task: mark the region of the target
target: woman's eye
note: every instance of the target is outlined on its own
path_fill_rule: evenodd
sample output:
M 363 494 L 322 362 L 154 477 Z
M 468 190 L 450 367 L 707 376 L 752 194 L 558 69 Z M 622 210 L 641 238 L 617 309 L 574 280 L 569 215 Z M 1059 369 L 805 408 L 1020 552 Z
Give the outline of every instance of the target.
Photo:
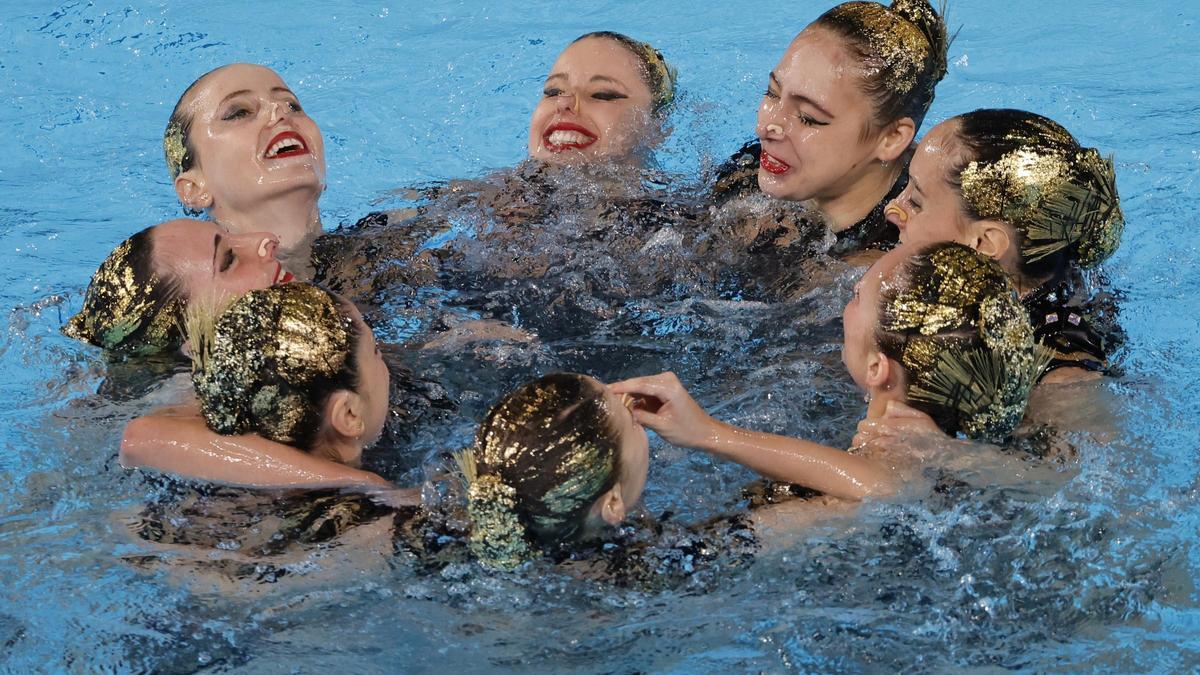
M 228 121 L 243 118 L 249 115 L 250 111 L 244 107 L 239 106 L 228 109 L 222 117 L 222 119 Z
M 822 122 L 805 113 L 801 113 L 797 115 L 802 124 L 808 126 L 826 126 L 829 122 Z
M 219 272 L 224 273 L 230 269 L 236 261 L 236 256 L 232 249 L 226 251 L 221 261 L 219 268 Z
M 555 87 L 549 87 L 543 90 L 544 97 L 550 98 L 558 96 L 564 92 L 560 89 Z
M 627 96 L 618 92 L 610 91 L 600 91 L 592 94 L 592 98 L 600 100 L 609 101 L 628 98 Z
M 763 96 L 767 98 L 775 100 L 780 98 L 779 94 L 775 92 L 768 88 L 764 93 Z
M 292 112 L 302 112 L 303 110 L 302 106 L 300 105 L 298 101 L 288 101 L 287 104 Z

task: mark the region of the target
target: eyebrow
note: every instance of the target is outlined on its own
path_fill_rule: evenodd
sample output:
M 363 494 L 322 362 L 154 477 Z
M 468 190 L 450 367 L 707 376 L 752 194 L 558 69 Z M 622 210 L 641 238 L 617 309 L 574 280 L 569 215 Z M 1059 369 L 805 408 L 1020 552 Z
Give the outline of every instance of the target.
M 222 238 L 220 233 L 218 233 L 214 236 L 213 245 L 213 258 L 211 267 L 212 269 L 212 274 L 215 278 L 217 271 L 217 258 L 219 250 L 219 244 Z
M 828 118 L 833 119 L 835 116 L 814 100 L 801 94 L 796 93 L 792 93 L 787 96 L 791 100 L 810 105 Z M 777 87 L 783 87 L 776 74 L 772 71 L 770 74 L 770 79 Z
M 281 92 L 290 95 L 295 98 L 298 98 L 291 90 L 286 87 L 274 87 L 270 90 L 273 92 Z
M 608 76 L 602 75 L 595 75 L 589 80 L 592 82 L 600 81 L 607 82 L 617 85 L 623 88 L 624 84 L 618 80 L 614 78 Z
M 909 181 L 913 186 L 915 190 L 923 195 L 924 193 L 920 186 L 919 181 L 910 173 L 909 177 Z
M 230 99 L 240 95 L 252 93 L 247 89 L 243 89 L 232 92 L 221 99 L 218 105 L 218 107 L 223 104 Z
M 555 73 L 550 75 L 546 78 L 546 82 L 556 79 L 567 79 L 566 73 Z

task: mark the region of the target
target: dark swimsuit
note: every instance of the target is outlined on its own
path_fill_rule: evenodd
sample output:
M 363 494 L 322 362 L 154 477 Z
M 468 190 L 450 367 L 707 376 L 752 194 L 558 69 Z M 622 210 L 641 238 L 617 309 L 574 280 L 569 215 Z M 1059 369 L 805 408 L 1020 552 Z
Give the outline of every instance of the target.
M 908 163 L 911 158 L 911 151 L 902 156 L 903 168 L 891 189 L 864 218 L 835 235 L 835 241 L 828 251 L 830 255 L 843 256 L 862 250 L 890 250 L 898 244 L 898 229 L 884 218 L 885 206 L 903 191 L 908 181 Z M 761 141 L 755 140 L 746 144 L 716 170 L 717 175 L 711 195 L 712 203 L 718 207 L 732 200 L 760 193 L 757 176 L 761 151 Z
M 1052 279 L 1024 297 L 1022 303 L 1029 314 L 1036 338 L 1042 344 L 1053 350 L 1054 355 L 1043 376 L 1053 370 L 1065 367 L 1081 368 L 1092 372 L 1109 373 L 1108 358 L 1123 339 L 1123 333 L 1117 322 L 1117 309 L 1114 296 L 1108 293 L 1101 293 L 1089 298 L 1085 281 L 1076 269 L 1061 277 Z

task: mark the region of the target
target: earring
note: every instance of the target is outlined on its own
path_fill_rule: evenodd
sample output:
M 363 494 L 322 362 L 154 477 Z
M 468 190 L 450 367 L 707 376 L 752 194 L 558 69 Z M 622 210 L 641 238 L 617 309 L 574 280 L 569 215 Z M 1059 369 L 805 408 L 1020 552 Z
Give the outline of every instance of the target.
M 870 392 L 869 391 L 865 393 L 863 398 L 864 402 L 869 404 L 872 400 L 872 396 Z
M 881 160 L 881 165 L 884 169 L 889 167 L 889 161 L 885 160 Z

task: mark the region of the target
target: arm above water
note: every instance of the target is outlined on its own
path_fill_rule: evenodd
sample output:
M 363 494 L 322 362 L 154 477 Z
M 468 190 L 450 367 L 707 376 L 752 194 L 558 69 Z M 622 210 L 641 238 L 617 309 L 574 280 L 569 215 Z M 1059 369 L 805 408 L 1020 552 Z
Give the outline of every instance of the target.
M 221 435 L 209 430 L 195 407 L 179 406 L 158 411 L 154 414 L 134 419 L 126 426 L 121 444 L 120 459 L 123 466 L 130 468 L 149 468 L 168 473 L 224 484 L 258 488 L 325 487 L 392 488 L 392 484 L 376 474 L 326 460 L 255 435 Z
M 672 372 L 652 376 L 635 378 L 610 385 L 614 393 L 640 395 L 649 405 L 634 410 L 635 419 L 675 445 L 703 450 L 748 467 L 766 477 L 807 487 L 835 497 L 858 500 L 868 496 L 884 496 L 896 492 L 895 480 L 891 472 L 880 463 L 842 450 L 800 439 L 744 429 L 715 420 L 700 408 Z

